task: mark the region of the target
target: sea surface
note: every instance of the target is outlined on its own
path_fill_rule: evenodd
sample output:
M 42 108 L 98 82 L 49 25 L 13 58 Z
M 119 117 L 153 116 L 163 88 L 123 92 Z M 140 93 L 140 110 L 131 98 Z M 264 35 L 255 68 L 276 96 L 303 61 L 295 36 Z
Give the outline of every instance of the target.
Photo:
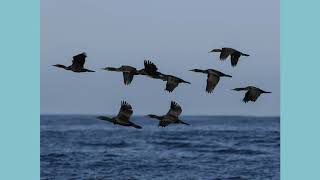
M 41 180 L 87 180 L 91 179 L 112 180 L 171 180 L 175 179 L 182 180 L 280 180 L 280 117 L 243 117 L 203 116 L 185 116 L 181 118 L 191 126 L 179 125 L 172 125 L 164 128 L 158 127 L 158 122 L 144 117 L 134 116 L 131 121 L 143 126 L 143 130 L 114 125 L 110 123 L 95 119 L 95 116 L 75 115 L 41 115 Z

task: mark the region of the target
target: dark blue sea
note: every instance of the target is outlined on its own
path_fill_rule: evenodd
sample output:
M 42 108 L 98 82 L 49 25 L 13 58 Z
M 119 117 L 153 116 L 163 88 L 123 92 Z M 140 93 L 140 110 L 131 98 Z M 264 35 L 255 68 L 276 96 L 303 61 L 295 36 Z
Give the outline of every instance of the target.
M 54 180 L 87 180 L 91 179 L 108 180 L 171 180 L 175 179 L 182 180 L 280 180 L 280 117 L 260 117 L 186 116 L 180 118 L 191 124 L 190 126 L 180 125 L 172 125 L 165 128 L 158 128 L 158 121 L 136 116 L 131 120 L 144 127 L 139 129 L 118 126 L 95 119 L 95 116 L 86 116 L 70 115 L 66 116 L 52 115 L 41 115 L 41 179 Z

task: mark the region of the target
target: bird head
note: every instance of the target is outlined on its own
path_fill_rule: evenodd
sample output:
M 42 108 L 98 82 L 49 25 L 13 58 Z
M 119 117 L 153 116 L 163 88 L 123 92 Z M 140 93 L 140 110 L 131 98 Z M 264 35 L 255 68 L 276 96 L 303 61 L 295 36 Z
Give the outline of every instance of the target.
M 152 114 L 147 114 L 149 115 L 144 116 L 148 118 L 153 118 L 158 119 L 159 117 L 159 116 Z

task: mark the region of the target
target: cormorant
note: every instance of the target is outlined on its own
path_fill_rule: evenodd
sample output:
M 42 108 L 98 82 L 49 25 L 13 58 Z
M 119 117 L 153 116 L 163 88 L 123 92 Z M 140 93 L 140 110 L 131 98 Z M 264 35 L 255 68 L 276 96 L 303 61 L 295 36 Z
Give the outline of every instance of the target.
M 180 105 L 173 101 L 171 101 L 171 105 L 170 109 L 166 115 L 160 116 L 152 114 L 147 115 L 147 117 L 154 118 L 154 119 L 158 119 L 160 121 L 158 126 L 165 127 L 172 123 L 178 124 L 182 124 L 189 125 L 188 123 L 184 122 L 183 121 L 179 119 L 179 115 L 181 114 L 182 110 Z
M 180 83 L 184 83 L 191 84 L 191 83 L 186 81 L 182 79 L 172 75 L 167 75 L 163 74 L 160 76 L 163 81 L 167 81 L 165 90 L 169 92 L 172 92 L 179 84 Z
M 85 59 L 87 57 L 86 53 L 82 52 L 84 53 L 79 54 L 75 56 L 73 56 L 72 65 L 68 66 L 63 65 L 59 64 L 53 65 L 53 66 L 67 70 L 80 73 L 81 72 L 96 72 L 85 68 L 84 69 Z
M 246 102 L 251 101 L 255 102 L 261 94 L 266 93 L 272 93 L 270 92 L 265 91 L 253 86 L 248 86 L 244 88 L 236 88 L 232 90 L 239 91 L 247 91 L 244 98 L 243 97 L 243 102 L 248 103 Z
M 121 103 L 121 107 L 119 112 L 117 116 L 111 118 L 106 116 L 98 116 L 97 119 L 98 119 L 111 122 L 114 124 L 117 124 L 122 126 L 126 126 L 133 127 L 139 129 L 143 128 L 142 127 L 138 125 L 133 123 L 134 122 L 129 121 L 130 118 L 133 113 L 133 111 L 131 105 L 126 102 L 127 101 L 122 101 Z
M 139 73 L 137 69 L 131 66 L 127 66 L 125 65 L 118 68 L 110 67 L 102 68 L 105 70 L 110 71 L 123 72 L 123 77 L 124 83 L 125 85 L 129 85 L 132 82 L 134 75 L 139 75 Z
M 221 49 L 214 49 L 209 52 L 220 52 L 220 60 L 224 60 L 228 58 L 228 56 L 231 56 L 231 64 L 233 67 L 236 66 L 241 55 L 242 56 L 248 56 L 250 55 L 241 52 L 232 48 L 229 48 L 225 47 Z
M 204 73 L 207 74 L 207 79 L 206 92 L 211 93 L 212 93 L 214 89 L 218 83 L 220 79 L 220 77 L 230 77 L 230 78 L 233 76 L 228 75 L 216 70 L 212 69 L 203 70 L 199 69 L 194 69 L 189 71 Z
M 144 63 L 144 69 L 139 70 L 139 74 L 141 75 L 145 75 L 152 78 L 157 79 L 162 79 L 160 78 L 164 75 L 158 71 L 158 69 L 154 63 L 149 60 L 145 60 Z

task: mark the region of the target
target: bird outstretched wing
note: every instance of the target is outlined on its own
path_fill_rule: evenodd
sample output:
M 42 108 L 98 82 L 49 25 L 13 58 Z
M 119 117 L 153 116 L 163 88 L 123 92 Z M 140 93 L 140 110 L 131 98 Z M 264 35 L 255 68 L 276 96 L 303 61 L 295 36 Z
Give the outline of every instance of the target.
M 164 75 L 162 74 L 161 78 L 163 81 L 167 81 L 165 90 L 169 92 L 171 92 L 178 86 L 180 82 L 183 82 L 183 80 L 177 77 L 170 75 Z
M 144 63 L 145 71 L 150 75 L 155 74 L 156 73 L 158 69 L 154 63 L 149 60 L 145 60 Z
M 123 76 L 124 84 L 127 85 L 131 84 L 132 80 L 133 80 L 134 74 L 131 72 L 123 72 Z
M 117 119 L 123 121 L 129 121 L 130 118 L 133 113 L 132 106 L 125 101 L 122 101 L 121 103 L 121 107 L 119 112 L 117 116 Z
M 214 89 L 218 83 L 220 79 L 221 78 L 217 75 L 210 73 L 209 73 L 207 78 L 206 91 L 206 92 L 211 93 L 212 93 Z
M 220 54 L 220 60 L 224 60 L 228 58 L 228 56 L 235 52 L 235 50 L 231 48 L 222 48 L 222 50 Z
M 253 89 L 251 89 L 247 91 L 244 98 L 243 99 L 243 100 L 246 104 L 248 101 L 252 101 L 255 102 L 261 94 L 260 92 Z
M 238 62 L 241 55 L 241 53 L 239 52 L 233 52 L 235 53 L 231 54 L 231 64 L 233 67 L 237 65 Z
M 178 85 L 180 83 L 171 79 L 167 81 L 165 90 L 169 92 L 172 92 Z
M 143 74 L 155 79 L 162 79 L 164 75 L 163 73 L 162 75 L 162 73 L 158 71 L 158 69 L 154 63 L 149 60 L 145 60 L 144 63 L 144 69 L 143 69 L 146 74 Z
M 73 56 L 72 66 L 77 69 L 82 69 L 84 66 L 85 62 L 85 58 L 87 57 L 86 53 L 83 52 L 83 53 Z
M 170 109 L 167 114 L 167 115 L 178 118 L 178 116 L 182 113 L 182 109 L 180 105 L 174 101 L 171 101 L 171 104 Z

